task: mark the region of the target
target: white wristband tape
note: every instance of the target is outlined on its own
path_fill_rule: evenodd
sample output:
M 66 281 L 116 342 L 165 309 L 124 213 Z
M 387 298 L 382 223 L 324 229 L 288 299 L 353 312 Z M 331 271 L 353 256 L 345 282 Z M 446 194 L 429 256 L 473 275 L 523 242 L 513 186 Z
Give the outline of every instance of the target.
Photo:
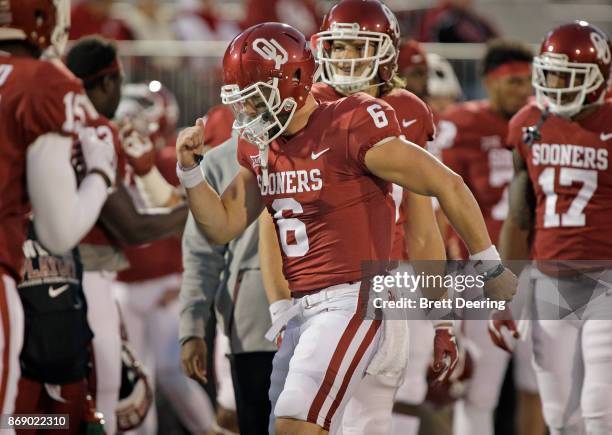
M 186 188 L 191 188 L 195 187 L 201 183 L 205 181 L 203 172 L 199 164 L 193 168 L 185 170 L 177 162 L 176 172 L 179 179 L 182 185 Z
M 501 258 L 495 246 L 496 245 L 492 245 L 486 249 L 475 254 L 469 256 L 469 259 L 473 261 L 501 261 Z

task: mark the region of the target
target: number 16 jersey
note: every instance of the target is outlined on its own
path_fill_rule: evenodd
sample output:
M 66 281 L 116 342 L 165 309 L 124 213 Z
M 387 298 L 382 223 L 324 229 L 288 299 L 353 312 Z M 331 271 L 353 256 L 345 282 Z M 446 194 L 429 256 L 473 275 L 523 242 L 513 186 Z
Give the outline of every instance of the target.
M 362 262 L 373 261 L 382 266 L 389 259 L 394 228 L 394 210 L 390 194 L 391 184 L 371 174 L 364 163 L 365 154 L 370 148 L 400 135 L 400 129 L 393 109 L 386 103 L 363 94 L 356 94 L 333 102 L 321 103 L 311 115 L 305 128 L 290 137 L 283 137 L 270 143 L 268 163 L 268 182 L 264 184 L 257 147 L 241 139 L 238 146 L 238 159 L 240 164 L 255 174 L 263 201 L 274 220 L 282 253 L 284 274 L 292 291 L 313 291 L 343 283 L 365 279 Z

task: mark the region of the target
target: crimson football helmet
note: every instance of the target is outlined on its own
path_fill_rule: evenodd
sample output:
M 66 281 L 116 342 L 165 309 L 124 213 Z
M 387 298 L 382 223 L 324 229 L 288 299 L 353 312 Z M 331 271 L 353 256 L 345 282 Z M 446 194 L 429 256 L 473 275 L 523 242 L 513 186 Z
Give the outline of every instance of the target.
M 67 43 L 70 26 L 70 0 L 5 0 L 0 2 L 0 40 L 21 40 L 26 41 L 43 52 L 47 57 L 60 57 Z
M 570 117 L 576 114 L 587 105 L 602 103 L 605 95 L 610 74 L 611 58 L 611 46 L 610 41 L 606 34 L 596 27 L 584 21 L 575 21 L 560 26 L 549 32 L 542 43 L 539 55 L 534 58 L 533 65 L 533 85 L 536 91 L 536 101 L 541 108 L 547 107 L 551 112 L 561 116 Z
M 122 366 L 122 376 L 118 402 L 116 408 L 117 426 L 119 430 L 123 432 L 137 428 L 143 423 L 149 410 L 153 403 L 153 391 L 151 388 L 148 376 L 141 364 L 136 358 L 128 342 L 124 340 L 122 343 L 121 360 Z
M 151 139 L 157 148 L 165 146 L 170 138 L 175 135 L 179 114 L 179 108 L 176 99 L 172 93 L 158 81 L 152 81 L 148 83 L 128 84 L 122 87 L 122 97 L 115 116 L 120 123 L 130 122 L 133 128 L 140 134 Z
M 289 124 L 296 110 L 304 105 L 312 85 L 315 68 L 315 62 L 306 39 L 300 32 L 290 26 L 279 23 L 264 23 L 250 27 L 237 36 L 230 44 L 225 53 L 223 60 L 223 71 L 224 85 L 221 90 L 222 103 L 229 105 L 235 116 L 233 128 L 239 130 L 244 138 L 259 148 L 262 168 L 265 174 L 267 167 L 267 145 L 282 134 Z
M 400 35 L 399 25 L 395 16 L 389 8 L 378 0 L 343 0 L 330 9 L 323 21 L 320 32 L 312 37 L 311 42 L 317 58 L 321 65 L 321 80 L 345 94 L 353 93 L 371 86 L 373 78 L 380 83 L 385 83 L 392 79 L 397 69 L 398 48 Z M 347 50 L 333 47 L 333 42 L 341 40 L 352 44 L 361 52 L 355 57 L 347 57 Z
M 398 66 L 399 71 L 402 72 L 408 69 L 418 66 L 423 66 L 427 67 L 427 59 L 426 54 L 422 46 L 418 41 L 412 39 L 404 42 L 399 49 Z

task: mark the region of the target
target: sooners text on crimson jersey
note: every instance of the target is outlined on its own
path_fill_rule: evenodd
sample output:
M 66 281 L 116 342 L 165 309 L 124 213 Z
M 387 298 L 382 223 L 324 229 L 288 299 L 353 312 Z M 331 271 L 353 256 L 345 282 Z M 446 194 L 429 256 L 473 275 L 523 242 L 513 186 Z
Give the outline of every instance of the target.
M 528 171 L 536 196 L 535 225 L 535 235 L 533 243 L 533 255 L 536 260 L 599 260 L 612 258 L 612 245 L 609 240 L 612 235 L 612 174 L 609 169 L 610 151 L 612 147 L 612 101 L 607 100 L 585 119 L 573 121 L 551 114 L 540 128 L 541 137 L 528 146 L 523 140 L 523 129 L 537 124 L 541 117 L 541 112 L 535 104 L 526 105 L 510 122 L 508 144 L 517 150 L 526 163 Z
M 505 145 L 508 128 L 508 120 L 492 110 L 488 101 L 481 100 L 459 104 L 451 108 L 443 114 L 438 125 L 438 136 L 435 143 L 440 152 L 442 161 L 453 170 L 462 176 L 475 197 L 481 209 L 489 233 L 493 242 L 497 243 L 502 224 L 508 213 L 508 187 L 513 175 L 512 156 Z M 461 243 L 464 257 L 467 257 L 467 251 Z
M 79 128 L 94 119 L 98 119 L 98 114 L 84 93 L 81 82 L 64 69 L 50 62 L 20 57 L 0 56 L 0 138 L 0 267 L 19 280 L 23 261 L 22 247 L 26 234 L 26 214 L 31 211 L 26 186 L 26 155 L 28 147 L 36 141 L 38 137 L 50 133 L 55 133 L 76 138 Z
M 256 175 L 263 201 L 274 218 L 282 252 L 284 273 L 292 291 L 311 291 L 343 283 L 362 280 L 362 261 L 387 261 L 390 254 L 393 226 L 393 210 L 389 199 L 390 183 L 370 174 L 364 162 L 365 152 L 385 139 L 400 136 L 400 131 L 394 111 L 385 103 L 363 94 L 357 94 L 334 102 L 323 103 L 311 114 L 307 127 L 290 138 L 283 138 L 270 143 L 267 185 L 262 182 L 258 148 L 241 139 L 238 148 L 239 163 Z
M 408 140 L 424 148 L 434 137 L 435 129 L 432 112 L 428 106 L 414 94 L 404 89 L 394 89 L 379 98 L 388 103 L 394 110 L 399 123 L 401 134 Z M 404 201 L 406 196 L 403 187 L 392 183 L 392 196 L 395 207 L 395 219 L 396 223 L 391 254 L 391 259 L 406 259 L 406 250 L 404 229 L 405 213 Z M 329 85 L 320 82 L 312 85 L 312 93 L 318 101 L 333 101 L 344 97 Z

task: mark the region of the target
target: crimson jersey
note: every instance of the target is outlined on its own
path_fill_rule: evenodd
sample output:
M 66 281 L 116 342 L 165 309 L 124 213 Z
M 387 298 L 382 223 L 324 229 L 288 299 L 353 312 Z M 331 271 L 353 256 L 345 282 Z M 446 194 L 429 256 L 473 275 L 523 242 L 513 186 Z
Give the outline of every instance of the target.
M 112 144 L 118 157 L 117 166 L 117 182 L 121 182 L 125 175 L 126 159 L 122 146 L 118 130 L 114 123 L 113 123 L 103 116 L 99 116 L 96 120 L 91 121 L 88 126 L 95 129 L 99 139 L 105 142 Z M 117 243 L 109 233 L 104 228 L 100 222 L 98 221 L 86 236 L 82 239 L 80 243 L 94 245 L 117 245 Z
M 0 56 L 0 140 L 0 268 L 19 280 L 23 259 L 22 247 L 26 234 L 26 214 L 31 211 L 26 186 L 26 155 L 28 147 L 39 137 L 48 133 L 56 133 L 76 138 L 76 131 L 85 123 L 99 116 L 84 93 L 81 82 L 64 69 L 50 62 L 30 58 L 7 56 Z
M 534 103 L 526 106 L 510 121 L 508 144 L 517 150 L 526 163 L 536 197 L 535 228 L 533 243 L 533 258 L 540 260 L 599 260 L 612 258 L 612 217 L 612 174 L 609 169 L 608 159 L 612 144 L 612 101 L 607 100 L 591 115 L 581 121 L 572 121 L 550 114 L 540 129 L 541 138 L 536 140 L 529 146 L 523 142 L 523 129 L 537 124 L 541 117 L 541 112 Z
M 432 110 L 413 93 L 403 89 L 395 89 L 379 98 L 388 103 L 394 110 L 399 121 L 401 134 L 408 140 L 424 148 L 427 142 L 433 139 L 435 132 Z M 395 206 L 395 218 L 396 224 L 391 255 L 392 259 L 406 259 L 406 251 L 404 227 L 405 215 L 405 204 L 406 194 L 401 186 L 392 184 L 392 196 Z M 318 101 L 334 101 L 343 97 L 329 85 L 322 83 L 315 83 L 312 88 L 312 93 Z
M 117 279 L 124 282 L 136 282 L 153 279 L 182 272 L 181 241 L 178 237 L 170 237 L 165 239 L 155 241 L 149 244 L 138 246 L 128 246 L 123 250 L 131 266 L 127 270 L 118 271 Z M 176 186 L 180 184 L 176 174 L 176 152 L 174 147 L 168 146 L 156 151 L 156 165 L 160 172 L 168 182 Z
M 482 100 L 454 105 L 443 114 L 438 125 L 438 136 L 436 140 L 436 146 L 440 151 L 441 160 L 454 171 L 461 175 L 474 195 L 480 207 L 493 243 L 497 243 L 502 224 L 508 214 L 508 187 L 513 175 L 512 155 L 506 147 L 505 141 L 508 129 L 508 120 L 492 110 L 488 101 Z M 467 258 L 467 250 L 462 242 L 461 245 L 463 258 Z
M 366 152 L 382 140 L 401 135 L 393 109 L 384 102 L 361 93 L 332 102 L 322 102 L 310 116 L 307 127 L 291 137 L 273 141 L 269 146 L 268 183 L 263 183 L 258 148 L 242 139 L 238 145 L 238 162 L 256 175 L 263 201 L 274 218 L 283 258 L 283 270 L 292 291 L 311 291 L 342 283 L 359 281 L 363 278 L 362 261 L 388 261 L 390 253 L 393 224 L 393 212 L 389 194 L 391 188 L 389 183 L 369 173 L 364 161 Z

